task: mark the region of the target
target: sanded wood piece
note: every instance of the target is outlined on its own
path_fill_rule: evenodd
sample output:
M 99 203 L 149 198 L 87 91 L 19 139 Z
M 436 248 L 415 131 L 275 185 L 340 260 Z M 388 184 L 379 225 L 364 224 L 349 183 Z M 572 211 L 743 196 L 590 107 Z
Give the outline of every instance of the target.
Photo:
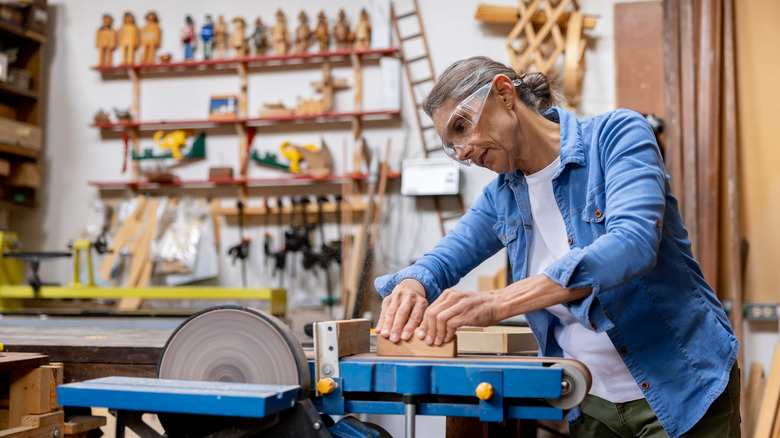
M 367 319 L 348 320 L 336 321 L 337 327 L 338 347 L 339 357 L 343 357 L 356 354 L 367 353 L 370 351 L 370 336 L 371 322 Z
M 377 336 L 376 351 L 377 356 L 419 357 L 441 357 L 448 358 L 457 356 L 457 335 L 449 342 L 444 343 L 439 346 L 431 345 L 427 345 L 424 340 L 419 339 L 415 334 L 407 341 L 401 341 L 394 343 L 388 339 L 381 336 Z
M 538 344 L 530 328 L 526 327 L 494 326 L 490 327 L 464 327 L 457 330 L 458 343 L 457 347 L 458 353 L 487 353 L 502 354 L 526 351 L 538 351 Z

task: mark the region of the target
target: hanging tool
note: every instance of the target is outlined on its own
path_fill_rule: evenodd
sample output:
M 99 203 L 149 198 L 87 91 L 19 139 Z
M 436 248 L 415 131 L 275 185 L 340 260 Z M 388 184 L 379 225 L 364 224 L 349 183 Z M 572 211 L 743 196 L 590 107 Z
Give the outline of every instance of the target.
M 232 257 L 232 263 L 235 264 L 236 259 L 240 259 L 241 261 L 242 287 L 247 288 L 246 269 L 246 260 L 249 255 L 249 248 L 251 240 L 244 237 L 244 203 L 240 199 L 237 203 L 239 232 L 240 242 L 237 244 L 229 248 L 228 255 Z
M 273 256 L 273 252 L 271 251 L 272 237 L 269 229 L 270 203 L 270 198 L 265 197 L 264 200 L 265 209 L 266 213 L 264 216 L 264 241 L 265 271 L 266 273 L 271 271 L 270 266 L 269 266 Z
M 305 270 L 311 270 L 320 264 L 321 254 L 317 253 L 313 251 L 313 246 L 309 237 L 309 234 L 316 228 L 317 224 L 308 222 L 306 213 L 308 206 L 311 202 L 308 197 L 303 197 L 300 202 L 302 206 L 303 226 L 307 241 L 303 249 L 303 256 L 302 265 Z M 316 275 L 316 269 L 312 272 Z
M 321 246 L 320 245 L 321 251 L 319 260 L 319 264 L 325 274 L 325 281 L 327 297 L 326 305 L 327 305 L 329 313 L 332 319 L 333 308 L 334 302 L 330 271 L 330 265 L 333 259 L 334 253 L 331 247 L 328 243 L 325 237 L 324 227 L 325 225 L 323 211 L 323 205 L 328 199 L 324 196 L 320 195 L 316 199 L 318 207 L 317 214 L 319 225 L 319 230 Z
M 273 253 L 274 261 L 275 262 L 274 267 L 273 276 L 276 276 L 277 272 L 280 274 L 279 282 L 279 288 L 283 287 L 284 272 L 286 265 L 286 259 L 287 251 L 285 244 L 284 234 L 282 234 L 280 241 L 281 246 L 279 250 Z M 283 202 L 281 197 L 276 199 L 277 209 L 277 223 L 280 233 L 282 233 L 282 221 L 281 217 L 283 208 Z

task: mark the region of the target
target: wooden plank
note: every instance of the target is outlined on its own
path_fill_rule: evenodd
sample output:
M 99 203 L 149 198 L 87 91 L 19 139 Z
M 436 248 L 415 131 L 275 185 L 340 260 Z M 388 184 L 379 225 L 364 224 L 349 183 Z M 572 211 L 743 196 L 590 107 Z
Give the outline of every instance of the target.
M 381 336 L 377 336 L 376 351 L 376 356 L 418 357 L 436 357 L 451 358 L 457 356 L 457 335 L 450 341 L 438 346 L 433 345 L 431 347 L 421 340 L 415 334 L 407 341 L 401 341 L 394 343 L 388 339 Z
M 766 381 L 762 364 L 754 361 L 751 366 L 748 384 L 746 389 L 744 406 L 745 414 L 743 424 L 745 428 L 743 435 L 747 437 L 753 437 L 760 407 L 764 393 Z
M 357 319 L 355 320 L 348 320 L 336 321 L 337 327 L 338 349 L 339 357 L 370 352 L 370 338 L 371 322 L 367 319 Z
M 681 198 L 681 211 L 692 245 L 692 252 L 695 257 L 699 255 L 698 212 L 698 181 L 696 176 L 697 162 L 697 145 L 696 128 L 697 124 L 696 105 L 695 61 L 694 10 L 693 0 L 680 0 L 680 67 L 681 125 L 683 184 L 683 191 L 677 195 Z
M 62 384 L 62 376 L 63 368 L 61 363 L 57 365 L 45 365 L 31 370 L 27 369 L 11 370 L 10 400 L 11 404 L 11 426 L 18 426 L 23 416 L 30 414 L 42 414 L 54 410 L 58 407 L 56 393 L 58 384 Z
M 475 13 L 474 18 L 480 21 L 499 24 L 510 24 L 514 25 L 520 19 L 518 7 L 509 6 L 503 6 L 479 4 Z M 532 16 L 531 21 L 535 27 L 541 27 L 546 21 L 546 11 L 536 11 Z M 585 20 L 583 21 L 584 28 L 591 29 L 595 27 L 598 16 L 594 15 L 584 15 Z M 569 22 L 570 12 L 564 12 L 558 22 L 561 29 L 566 29 Z
M 143 224 L 147 202 L 146 198 L 142 196 L 138 196 L 135 208 L 131 215 L 125 219 L 117 234 L 114 238 L 112 246 L 112 252 L 105 254 L 103 259 L 98 268 L 101 273 L 102 278 L 106 280 L 111 280 L 111 273 L 115 260 L 119 255 L 122 247 L 130 243 L 139 229 Z
M 670 183 L 673 193 L 677 195 L 681 211 L 683 210 L 682 199 L 683 170 L 682 161 L 680 114 L 681 109 L 680 94 L 680 2 L 663 2 L 664 13 L 663 22 L 664 48 L 665 113 L 664 138 L 664 160 L 667 173 L 671 176 Z
M 615 21 L 616 107 L 621 108 L 628 108 L 643 114 L 652 113 L 663 120 L 665 112 L 664 91 L 665 87 L 664 74 L 663 37 L 663 5 L 658 0 L 641 2 L 619 3 L 614 6 Z
M 766 387 L 765 388 L 758 416 L 754 438 L 770 438 L 774 423 L 778 405 L 778 401 L 780 401 L 780 344 L 778 344 L 775 349 L 773 360 Z
M 49 438 L 63 436 L 64 411 L 56 411 L 44 414 L 26 416 L 21 420 L 21 425 L 13 428 L 0 431 L 0 437 L 7 438 Z
M 717 293 L 720 289 L 718 282 L 718 270 L 720 205 L 719 201 L 720 189 L 720 154 L 721 74 L 722 4 L 721 0 L 700 2 L 699 24 L 698 28 L 697 91 L 696 113 L 697 117 L 697 142 L 698 214 L 698 250 L 697 258 L 704 277 Z
M 73 435 L 82 433 L 97 429 L 105 425 L 106 425 L 106 417 L 102 416 L 74 415 L 69 418 L 67 422 L 64 423 L 64 431 L 65 435 Z
M 34 368 L 49 363 L 49 357 L 40 353 L 30 352 L 25 353 L 9 352 L 2 352 L 0 355 L 0 372 L 10 371 L 15 369 L 24 368 Z
M 458 353 L 487 353 L 502 354 L 538 350 L 538 344 L 530 328 L 526 327 L 494 326 L 489 327 L 463 327 L 457 330 L 458 343 L 457 347 Z

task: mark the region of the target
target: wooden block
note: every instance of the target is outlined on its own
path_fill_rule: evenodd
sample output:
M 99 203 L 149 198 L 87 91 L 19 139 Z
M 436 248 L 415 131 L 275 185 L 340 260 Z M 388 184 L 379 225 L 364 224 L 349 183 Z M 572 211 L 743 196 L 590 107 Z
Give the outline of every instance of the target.
M 100 416 L 77 415 L 69 418 L 67 422 L 64 423 L 64 432 L 66 436 L 78 434 L 94 430 L 106 425 L 106 417 Z
M 49 413 L 37 415 L 29 415 L 24 417 L 21 422 L 21 425 L 7 430 L 0 431 L 0 437 L 5 438 L 45 438 L 58 437 L 63 435 L 64 411 L 55 411 Z
M 370 350 L 370 330 L 371 322 L 366 319 L 357 319 L 355 320 L 349 320 L 337 321 L 337 330 L 339 357 L 363 353 L 368 353 Z
M 0 176 L 5 177 L 9 176 L 11 171 L 11 166 L 9 161 L 4 159 L 0 159 Z
M 53 390 L 55 394 L 55 407 L 56 405 L 56 381 L 53 368 L 40 367 L 32 369 L 20 369 L 11 371 L 9 419 L 9 427 L 15 427 L 20 426 L 24 416 L 32 414 L 43 414 L 54 409 L 51 404 Z
M 377 356 L 421 357 L 457 357 L 457 334 L 451 341 L 438 346 L 429 346 L 424 341 L 419 339 L 415 334 L 407 341 L 401 341 L 394 343 L 388 339 L 381 336 L 377 336 L 376 351 Z
M 57 399 L 57 387 L 64 383 L 64 363 L 52 363 L 41 367 L 39 367 L 45 370 L 48 370 L 49 382 L 49 403 L 48 403 L 50 410 L 54 410 L 60 408 Z
M 538 344 L 530 328 L 524 327 L 496 326 L 490 327 L 464 327 L 457 330 L 458 342 L 458 353 L 487 353 L 502 354 L 526 351 L 538 351 Z

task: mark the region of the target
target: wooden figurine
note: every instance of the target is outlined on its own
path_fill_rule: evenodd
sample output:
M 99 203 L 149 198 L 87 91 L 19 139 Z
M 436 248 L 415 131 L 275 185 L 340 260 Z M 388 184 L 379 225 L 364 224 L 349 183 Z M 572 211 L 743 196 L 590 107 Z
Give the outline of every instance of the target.
M 142 52 L 142 63 L 147 64 L 155 63 L 156 52 L 160 45 L 161 39 L 161 30 L 159 26 L 159 21 L 156 13 L 152 11 L 145 15 L 146 24 L 142 29 L 141 38 Z
M 296 36 L 294 53 L 305 53 L 309 49 L 313 35 L 313 33 L 308 23 L 308 15 L 302 10 L 299 15 L 299 25 L 296 30 Z
M 205 17 L 203 26 L 201 27 L 201 31 L 200 36 L 203 43 L 203 55 L 204 59 L 209 59 L 212 57 L 212 53 L 214 44 L 214 24 L 211 15 L 206 15 Z
M 283 54 L 287 53 L 289 34 L 286 23 L 286 16 L 280 8 L 276 14 L 276 25 L 271 28 L 273 42 L 275 54 Z
M 191 16 L 187 15 L 185 18 L 185 26 L 182 28 L 180 37 L 182 42 L 184 46 L 184 60 L 193 60 L 193 50 L 195 43 L 196 36 L 194 24 L 193 20 Z
M 319 50 L 324 51 L 328 50 L 330 42 L 329 30 L 326 18 L 324 11 L 321 10 L 318 16 L 318 23 L 315 30 L 315 37 L 317 38 L 319 45 Z
M 238 58 L 247 56 L 249 51 L 246 39 L 246 30 L 245 32 L 246 25 L 245 20 L 241 17 L 235 17 L 233 21 L 235 28 L 234 32 L 230 35 L 229 42 L 229 47 L 235 50 L 234 57 Z
M 253 33 L 249 36 L 249 40 L 251 41 L 255 48 L 255 55 L 262 55 L 265 53 L 267 46 L 266 27 L 263 23 L 260 17 L 257 17 L 255 23 L 255 29 Z
M 351 38 L 354 43 L 354 49 L 359 50 L 366 50 L 370 48 L 371 34 L 371 24 L 368 19 L 368 15 L 364 7 L 361 12 L 359 21 L 355 28 Z
M 118 42 L 121 52 L 121 64 L 126 65 L 134 64 L 136 59 L 136 53 L 139 46 L 139 31 L 135 22 L 135 18 L 131 12 L 124 12 L 123 24 L 120 28 Z
M 96 46 L 99 52 L 99 57 L 98 66 L 108 66 L 112 65 L 112 54 L 117 44 L 117 36 L 116 32 L 113 28 L 113 17 L 107 13 L 102 16 L 102 26 L 97 30 L 96 39 Z
M 340 50 L 345 50 L 350 48 L 350 32 L 349 25 L 346 19 L 346 14 L 342 8 L 339 12 L 339 21 L 334 25 L 333 30 L 333 34 L 336 41 L 337 48 Z
M 214 40 L 215 58 L 220 59 L 224 59 L 226 55 L 228 39 L 227 25 L 224 20 L 224 16 L 219 14 L 217 23 L 214 28 Z

